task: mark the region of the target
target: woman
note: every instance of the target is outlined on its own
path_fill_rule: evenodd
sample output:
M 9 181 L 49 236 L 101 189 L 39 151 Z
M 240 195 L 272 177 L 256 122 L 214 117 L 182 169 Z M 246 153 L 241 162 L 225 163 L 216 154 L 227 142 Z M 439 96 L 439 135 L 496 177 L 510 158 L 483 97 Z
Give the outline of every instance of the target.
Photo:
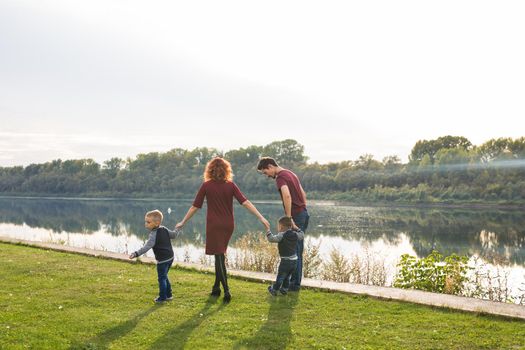
M 227 282 L 225 262 L 225 255 L 229 241 L 234 230 L 233 197 L 251 213 L 255 215 L 268 231 L 270 227 L 269 223 L 258 211 L 255 207 L 243 194 L 237 186 L 232 180 L 232 172 L 230 163 L 226 160 L 220 157 L 216 157 L 207 163 L 204 173 L 204 181 L 199 190 L 192 205 L 189 209 L 183 220 L 175 226 L 181 229 L 202 206 L 205 198 L 207 202 L 206 233 L 206 255 L 215 255 L 215 281 L 211 293 L 212 296 L 219 296 L 221 292 L 220 287 L 221 283 L 224 291 L 224 302 L 230 302 L 231 296 Z

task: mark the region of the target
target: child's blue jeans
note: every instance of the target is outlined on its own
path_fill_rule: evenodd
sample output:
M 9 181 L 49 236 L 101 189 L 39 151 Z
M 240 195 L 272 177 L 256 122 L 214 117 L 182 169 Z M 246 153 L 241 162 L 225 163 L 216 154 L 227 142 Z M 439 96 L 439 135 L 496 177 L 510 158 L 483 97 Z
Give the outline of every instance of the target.
M 159 300 L 165 300 L 168 298 L 172 297 L 172 290 L 170 282 L 168 278 L 168 273 L 171 266 L 173 262 L 173 258 L 172 260 L 163 263 L 157 264 L 157 268 L 159 288 Z
M 290 290 L 299 290 L 301 286 L 303 269 L 303 260 L 304 240 L 298 240 L 296 250 L 298 258 L 296 261 L 297 268 L 293 274 L 291 280 Z M 306 238 L 306 231 L 308 227 L 309 219 L 309 214 L 307 210 L 305 210 L 293 216 L 294 223 L 305 233 L 305 240 Z
M 297 265 L 297 260 L 293 260 L 281 259 L 278 270 L 276 281 L 272 288 L 274 291 L 278 291 L 281 289 L 287 291 L 289 287 L 291 275 L 296 271 Z

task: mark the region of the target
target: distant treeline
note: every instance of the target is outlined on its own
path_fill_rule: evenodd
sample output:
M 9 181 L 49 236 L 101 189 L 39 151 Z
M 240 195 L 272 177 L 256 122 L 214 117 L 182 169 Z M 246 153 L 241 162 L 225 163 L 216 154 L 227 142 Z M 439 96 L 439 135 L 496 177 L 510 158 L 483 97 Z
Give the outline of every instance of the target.
M 434 140 L 420 140 L 413 146 L 408 163 L 403 164 L 397 155 L 387 156 L 381 162 L 369 154 L 362 155 L 358 159 L 324 164 L 308 163 L 303 146 L 294 140 L 275 141 L 265 146 L 253 146 L 232 150 L 225 153 L 213 148 L 197 148 L 190 150 L 177 148 L 164 153 L 153 152 L 126 159 L 113 158 L 100 165 L 91 159 L 67 160 L 55 160 L 41 164 L 0 168 L 0 192 L 4 194 L 31 195 L 103 196 L 192 198 L 200 185 L 205 163 L 218 154 L 232 162 L 236 182 L 242 190 L 253 198 L 276 198 L 274 182 L 257 173 L 256 164 L 261 156 L 273 156 L 282 166 L 290 168 L 299 175 L 310 198 L 371 202 L 379 201 L 417 203 L 439 202 L 464 203 L 525 203 L 525 136 L 517 139 L 506 138 L 492 139 L 478 146 L 474 145 L 465 137 L 445 136 Z

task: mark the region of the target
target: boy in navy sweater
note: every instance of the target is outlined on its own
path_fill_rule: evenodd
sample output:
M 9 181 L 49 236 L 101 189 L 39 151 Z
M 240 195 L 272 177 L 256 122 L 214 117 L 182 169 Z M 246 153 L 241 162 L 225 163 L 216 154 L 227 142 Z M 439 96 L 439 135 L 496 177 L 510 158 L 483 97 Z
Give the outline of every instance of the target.
M 163 214 L 158 210 L 154 210 L 146 213 L 145 218 L 145 226 L 150 232 L 148 240 L 142 248 L 132 253 L 129 257 L 131 259 L 135 258 L 145 253 L 152 248 L 157 262 L 157 268 L 159 288 L 159 296 L 153 300 L 156 303 L 162 303 L 168 300 L 172 300 L 172 290 L 168 275 L 169 270 L 173 262 L 174 255 L 171 243 L 171 239 L 175 239 L 181 232 L 178 228 L 172 231 L 161 225 L 163 218 Z
M 281 258 L 275 284 L 269 286 L 268 291 L 274 296 L 276 296 L 278 291 L 283 295 L 287 293 L 289 286 L 291 277 L 297 268 L 297 263 L 298 259 L 297 252 L 297 242 L 304 239 L 304 233 L 300 230 L 292 230 L 293 224 L 291 217 L 283 216 L 278 220 L 278 233 L 274 234 L 270 231 L 267 232 L 267 238 L 269 242 L 277 242 L 280 258 Z

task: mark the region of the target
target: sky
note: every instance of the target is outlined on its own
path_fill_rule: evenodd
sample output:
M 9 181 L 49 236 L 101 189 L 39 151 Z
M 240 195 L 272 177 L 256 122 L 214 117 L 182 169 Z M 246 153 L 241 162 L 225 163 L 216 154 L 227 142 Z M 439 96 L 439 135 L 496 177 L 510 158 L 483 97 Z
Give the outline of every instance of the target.
M 356 159 L 362 154 L 372 154 L 377 159 L 396 154 L 405 162 L 416 141 L 448 135 L 464 136 L 477 145 L 495 137 L 525 137 L 525 1 L 372 1 L 153 1 L 0 0 L 0 166 L 25 165 L 59 159 L 93 158 L 100 163 L 113 157 L 128 158 L 144 152 L 164 152 L 174 148 L 213 147 L 223 151 L 292 138 L 304 145 L 307 157 L 321 163 Z

